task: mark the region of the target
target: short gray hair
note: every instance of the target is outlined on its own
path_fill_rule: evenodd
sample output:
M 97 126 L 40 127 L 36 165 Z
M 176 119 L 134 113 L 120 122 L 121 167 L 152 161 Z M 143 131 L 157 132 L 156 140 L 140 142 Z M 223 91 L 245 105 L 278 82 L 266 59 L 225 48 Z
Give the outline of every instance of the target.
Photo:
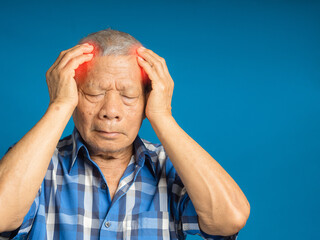
M 95 46 L 95 54 L 99 56 L 122 55 L 131 55 L 136 54 L 135 50 L 143 45 L 130 34 L 109 28 L 104 30 L 103 30 L 90 34 L 79 41 L 79 44 L 85 43 L 89 43 Z
M 89 34 L 89 35 L 83 38 L 79 42 L 79 44 L 88 43 L 94 46 L 94 50 L 93 52 L 94 56 L 120 56 L 137 55 L 136 51 L 138 47 L 143 46 L 139 41 L 129 34 L 127 33 L 116 30 L 111 30 L 113 29 L 109 28 L 108 29 Z M 75 77 L 78 82 L 83 82 L 86 76 L 88 68 L 87 64 L 82 64 L 82 67 L 77 69 Z M 145 92 L 149 92 L 151 90 L 151 86 L 150 81 L 146 73 L 142 70 L 142 76 L 145 87 Z

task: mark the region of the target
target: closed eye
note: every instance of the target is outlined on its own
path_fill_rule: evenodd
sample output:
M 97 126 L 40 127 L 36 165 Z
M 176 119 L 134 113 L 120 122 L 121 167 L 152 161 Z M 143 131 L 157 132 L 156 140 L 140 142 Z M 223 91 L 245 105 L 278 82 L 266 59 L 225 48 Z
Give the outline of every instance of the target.
M 100 96 L 104 96 L 106 94 L 103 93 L 101 94 L 85 94 L 88 96 L 96 97 Z
M 139 96 L 124 95 L 121 95 L 123 99 L 124 103 L 131 104 L 135 102 L 139 97 Z
M 98 94 L 89 94 L 85 93 L 85 95 L 86 99 L 90 101 L 91 102 L 97 102 L 103 99 L 105 95 L 104 93 Z
M 133 99 L 138 98 L 136 96 L 132 96 L 122 95 L 124 97 L 129 99 Z

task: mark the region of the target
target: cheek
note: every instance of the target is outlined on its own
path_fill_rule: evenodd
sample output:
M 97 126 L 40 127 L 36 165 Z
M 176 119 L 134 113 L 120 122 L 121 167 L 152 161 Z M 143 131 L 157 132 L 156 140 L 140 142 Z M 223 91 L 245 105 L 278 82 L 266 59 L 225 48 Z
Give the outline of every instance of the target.
M 126 111 L 125 111 L 128 117 L 129 118 L 136 121 L 133 122 L 139 121 L 143 118 L 144 112 L 144 101 L 138 101 L 140 102 L 135 105 L 127 108 Z
M 79 103 L 74 115 L 75 119 L 78 123 L 78 125 L 82 125 L 85 126 L 90 125 L 95 115 L 95 106 L 90 106 L 93 104 L 84 104 L 83 102 L 79 102 Z
M 88 110 L 82 110 L 78 111 L 79 118 L 81 119 L 85 122 L 91 121 L 90 120 L 94 114 L 93 113 L 92 111 Z

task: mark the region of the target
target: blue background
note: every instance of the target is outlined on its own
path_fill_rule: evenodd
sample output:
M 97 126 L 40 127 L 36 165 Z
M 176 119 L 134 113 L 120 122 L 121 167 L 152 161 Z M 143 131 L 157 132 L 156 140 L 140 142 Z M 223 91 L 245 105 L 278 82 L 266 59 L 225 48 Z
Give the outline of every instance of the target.
M 48 105 L 49 100 L 45 78 L 46 71 L 53 63 L 61 51 L 72 47 L 81 38 L 92 32 L 98 31 L 109 27 L 130 33 L 144 44 L 166 59 L 169 70 L 175 82 L 173 101 L 173 115 L 184 130 L 209 152 L 235 180 L 246 195 L 251 205 L 251 214 L 246 226 L 239 234 L 239 239 L 261 240 L 274 239 L 315 239 L 319 225 L 320 179 L 319 173 L 320 162 L 320 106 L 320 1 L 192 1 L 181 1 L 29 1 L 22 2 L 12 1 L 0 2 L 1 57 L 0 62 L 1 89 L 0 100 L 1 106 L 0 151 L 2 156 L 9 146 L 20 139 L 43 115 Z M 141 130 L 141 136 L 153 141 L 158 141 L 149 123 L 145 121 Z M 64 131 L 64 136 L 72 131 L 73 126 L 71 122 Z M 188 236 L 189 240 L 200 237 Z

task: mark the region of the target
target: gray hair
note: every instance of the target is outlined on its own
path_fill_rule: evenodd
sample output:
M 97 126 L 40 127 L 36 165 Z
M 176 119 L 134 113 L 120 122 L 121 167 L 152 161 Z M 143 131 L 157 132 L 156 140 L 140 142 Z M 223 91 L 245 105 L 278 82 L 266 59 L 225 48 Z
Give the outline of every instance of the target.
M 91 44 L 95 46 L 95 54 L 99 56 L 122 55 L 131 55 L 136 54 L 135 49 L 143 45 L 130 34 L 108 28 L 108 29 L 89 34 L 89 35 L 83 38 L 79 42 L 79 44 L 86 43 Z
M 92 44 L 95 47 L 93 52 L 94 56 L 121 56 L 136 55 L 136 49 L 139 47 L 144 46 L 130 34 L 108 28 L 108 29 L 89 34 L 89 35 L 83 38 L 79 42 L 79 44 L 86 43 Z M 83 64 L 83 67 L 79 68 L 76 72 L 76 78 L 78 82 L 83 82 L 86 76 L 87 68 L 87 64 Z M 145 87 L 145 92 L 149 92 L 151 90 L 151 86 L 150 81 L 148 77 L 144 71 L 142 71 L 142 76 Z

